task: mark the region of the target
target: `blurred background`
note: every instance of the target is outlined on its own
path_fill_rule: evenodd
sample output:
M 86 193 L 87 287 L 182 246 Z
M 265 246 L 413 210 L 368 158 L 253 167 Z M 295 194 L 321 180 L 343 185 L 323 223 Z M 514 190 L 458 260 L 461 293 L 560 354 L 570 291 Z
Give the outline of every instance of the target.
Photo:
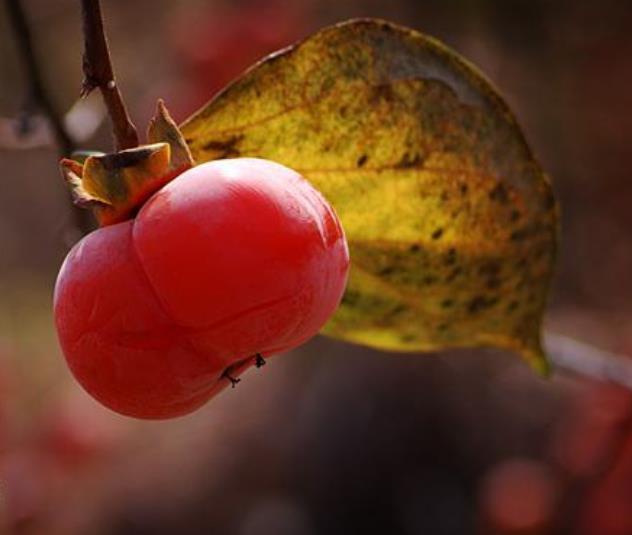
M 318 338 L 293 353 L 247 373 L 245 380 L 190 416 L 167 422 L 135 421 L 110 412 L 91 400 L 71 378 L 57 346 L 51 315 L 52 288 L 61 261 L 78 235 L 57 165 L 57 150 L 32 110 L 27 83 L 4 5 L 0 7 L 0 532 L 27 534 L 142 534 L 201 533 L 255 535 L 387 534 L 391 535 L 516 534 L 632 535 L 632 395 L 626 389 L 561 371 L 548 381 L 539 379 L 511 354 L 480 350 L 417 356 L 390 355 Z M 548 329 L 620 354 L 632 355 L 632 182 L 628 173 L 632 132 L 632 4 L 623 1 L 381 0 L 220 1 L 216 0 L 109 0 L 103 5 L 119 82 L 137 125 L 145 125 L 159 96 L 165 98 L 176 119 L 183 120 L 255 59 L 331 23 L 355 16 L 380 16 L 437 36 L 477 64 L 495 82 L 516 113 L 535 152 L 551 176 L 563 209 L 563 238 L 558 271 L 546 324 Z M 46 86 L 84 149 L 109 150 L 112 142 L 97 94 L 76 106 L 81 80 L 81 39 L 78 1 L 24 0 Z

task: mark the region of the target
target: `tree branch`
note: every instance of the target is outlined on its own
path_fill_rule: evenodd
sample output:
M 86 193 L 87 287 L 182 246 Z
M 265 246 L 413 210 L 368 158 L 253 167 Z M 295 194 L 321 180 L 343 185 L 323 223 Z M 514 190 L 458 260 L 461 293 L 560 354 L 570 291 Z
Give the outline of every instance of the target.
M 68 157 L 76 148 L 75 143 L 65 128 L 64 123 L 54 106 L 45 86 L 41 73 L 42 71 L 34 50 L 32 35 L 20 0 L 6 0 L 10 23 L 13 30 L 21 57 L 25 66 L 26 75 L 28 80 L 29 94 L 25 112 L 30 112 L 34 107 L 46 117 L 57 145 L 60 157 Z M 74 224 L 79 231 L 84 234 L 90 231 L 93 227 L 93 222 L 89 213 L 71 204 Z M 28 126 L 32 119 L 29 113 L 25 113 L 22 121 Z
M 66 131 L 61 118 L 54 106 L 46 90 L 41 74 L 41 70 L 34 51 L 32 35 L 20 0 L 6 0 L 9 18 L 25 68 L 29 84 L 29 90 L 28 107 L 36 107 L 47 117 L 62 156 L 69 156 L 75 148 L 74 143 Z
M 604 382 L 611 382 L 632 390 L 632 359 L 624 355 L 615 354 L 563 335 L 546 332 L 544 338 L 547 351 L 554 365 L 561 370 L 565 370 L 577 375 L 590 378 Z
M 112 122 L 117 151 L 138 146 L 139 141 L 136 129 L 130 118 L 120 92 L 116 84 L 107 41 L 105 34 L 101 9 L 99 0 L 81 0 L 84 41 L 83 71 L 84 75 L 82 95 L 87 95 L 96 88 L 100 90 Z

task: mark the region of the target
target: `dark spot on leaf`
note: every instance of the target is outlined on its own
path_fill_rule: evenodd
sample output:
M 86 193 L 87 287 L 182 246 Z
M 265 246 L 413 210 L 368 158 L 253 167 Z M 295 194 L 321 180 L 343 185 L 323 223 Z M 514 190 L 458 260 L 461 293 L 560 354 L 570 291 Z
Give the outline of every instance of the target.
M 416 244 L 412 244 L 409 249 L 411 251 L 409 252 L 415 253 L 419 252 L 421 250 L 421 246 L 420 245 L 415 243 Z
M 527 265 L 527 259 L 523 257 L 523 258 L 518 259 L 515 264 L 516 268 L 519 269 L 524 269 Z
M 450 273 L 446 278 L 445 281 L 448 283 L 452 282 L 456 277 L 462 274 L 463 270 L 460 266 L 456 266 Z
M 426 285 L 430 285 L 434 284 L 438 280 L 436 276 L 430 275 L 426 275 L 422 280 L 422 282 Z
M 403 303 L 399 303 L 392 309 L 392 313 L 393 315 L 397 315 L 402 313 L 406 311 L 408 307 L 404 304 Z
M 343 296 L 341 303 L 349 305 L 353 305 L 359 302 L 361 297 L 359 292 L 347 290 Z
M 385 21 L 379 21 L 378 19 L 377 23 L 373 23 L 379 25 L 381 31 L 387 34 L 395 34 L 396 32 L 396 27 L 390 23 Z M 368 25 L 372 24 L 372 23 L 371 19 L 366 19 L 366 24 Z
M 431 236 L 433 240 L 437 240 L 440 239 L 443 234 L 444 231 L 443 228 L 438 228 L 433 232 Z
M 378 270 L 378 274 L 381 275 L 388 275 L 392 273 L 395 269 L 396 268 L 392 265 L 386 265 L 388 266 L 384 266 Z
M 544 258 L 548 257 L 548 256 L 550 252 L 548 245 L 549 244 L 542 244 L 534 250 L 532 256 L 534 260 L 538 261 Z
M 448 325 L 446 323 L 442 323 L 438 325 L 437 326 L 437 330 L 440 331 L 445 331 L 448 329 Z
M 468 192 L 468 188 L 469 189 L 467 184 L 461 184 L 460 187 L 460 191 L 461 195 L 465 196 Z
M 501 263 L 496 260 L 491 260 L 482 264 L 479 269 L 479 273 L 484 276 L 495 276 L 499 274 L 501 270 Z
M 445 308 L 449 308 L 453 306 L 454 304 L 454 300 L 452 299 L 444 299 L 441 303 L 441 307 Z
M 513 300 L 508 304 L 507 308 L 507 312 L 511 312 L 515 311 L 518 307 L 519 303 L 517 302 L 519 301 Z
M 510 220 L 511 222 L 515 222 L 519 220 L 520 216 L 520 212 L 519 211 L 514 209 L 513 211 L 512 209 L 510 216 Z
M 219 152 L 218 159 L 233 158 L 240 156 L 240 152 L 235 146 L 244 139 L 244 134 L 240 134 L 231 137 L 226 140 L 214 140 L 206 143 L 202 148 L 205 150 L 213 150 Z
M 509 197 L 507 191 L 503 183 L 499 183 L 490 191 L 489 196 L 490 200 L 504 204 L 508 203 Z
M 392 101 L 394 97 L 392 88 L 390 84 L 380 84 L 373 86 L 371 95 L 370 99 L 370 103 L 373 105 L 377 104 L 380 101 Z
M 394 166 L 395 169 L 404 169 L 420 167 L 424 164 L 424 160 L 418 153 L 412 156 L 406 151 L 401 158 Z
M 368 159 L 368 155 L 364 154 L 363 155 L 359 157 L 356 163 L 357 167 L 361 167 L 364 166 Z
M 499 298 L 493 297 L 487 297 L 483 295 L 476 296 L 468 302 L 467 309 L 470 314 L 473 314 L 490 307 L 496 304 Z
M 488 289 L 493 290 L 498 288 L 502 285 L 502 281 L 500 278 L 496 277 L 492 277 L 486 281 L 486 286 Z
M 521 241 L 525 239 L 529 234 L 529 230 L 525 228 L 511 232 L 510 236 L 510 240 L 513 241 Z
M 456 261 L 456 250 L 455 248 L 451 248 L 447 251 L 445 259 L 445 265 L 453 265 Z
M 548 187 L 544 201 L 544 205 L 546 209 L 552 209 L 555 205 L 556 203 L 553 191 L 549 188 Z
M 321 149 L 321 151 L 325 153 L 330 152 L 333 142 L 330 138 L 329 140 L 328 140 L 322 144 Z

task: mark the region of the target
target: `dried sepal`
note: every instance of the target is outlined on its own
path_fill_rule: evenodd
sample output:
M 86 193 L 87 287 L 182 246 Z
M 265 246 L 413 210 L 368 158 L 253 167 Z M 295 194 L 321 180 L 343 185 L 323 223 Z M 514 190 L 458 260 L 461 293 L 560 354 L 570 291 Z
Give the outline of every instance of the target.
M 65 158 L 60 161 L 60 168 L 63 177 L 70 188 L 73 201 L 74 204 L 83 208 L 90 208 L 95 209 L 99 207 L 107 206 L 107 202 L 94 197 L 87 192 L 83 187 L 82 183 L 83 169 L 83 165 L 79 162 Z
M 79 206 L 92 209 L 101 227 L 112 224 L 131 218 L 150 196 L 178 175 L 194 165 L 190 152 L 178 128 L 166 109 L 163 102 L 159 101 L 156 113 L 148 128 L 148 144 L 110 154 L 94 153 L 78 155 L 77 159 L 63 159 L 60 163 L 62 173 L 72 192 L 74 202 Z
M 166 108 L 163 100 L 159 99 L 157 105 L 156 113 L 150 121 L 147 132 L 147 139 L 149 143 L 168 143 L 171 149 L 171 158 L 169 166 L 172 171 L 180 170 L 180 172 L 191 167 L 195 164 L 189 148 L 184 139 L 178 127 Z

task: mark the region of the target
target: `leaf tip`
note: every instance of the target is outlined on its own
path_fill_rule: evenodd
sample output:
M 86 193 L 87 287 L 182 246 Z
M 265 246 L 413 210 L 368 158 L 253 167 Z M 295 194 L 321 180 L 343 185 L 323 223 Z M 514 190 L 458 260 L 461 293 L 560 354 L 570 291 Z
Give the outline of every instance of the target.
M 170 169 L 184 170 L 195 165 L 194 161 L 188 146 L 175 122 L 168 111 L 163 99 L 158 99 L 154 117 L 150 120 L 147 132 L 147 139 L 149 143 L 156 143 L 163 142 L 168 144 L 171 149 L 171 158 Z
M 550 360 L 539 344 L 537 347 L 533 348 L 525 349 L 521 352 L 523 357 L 531 369 L 539 376 L 543 378 L 549 378 L 552 372 L 552 368 Z

